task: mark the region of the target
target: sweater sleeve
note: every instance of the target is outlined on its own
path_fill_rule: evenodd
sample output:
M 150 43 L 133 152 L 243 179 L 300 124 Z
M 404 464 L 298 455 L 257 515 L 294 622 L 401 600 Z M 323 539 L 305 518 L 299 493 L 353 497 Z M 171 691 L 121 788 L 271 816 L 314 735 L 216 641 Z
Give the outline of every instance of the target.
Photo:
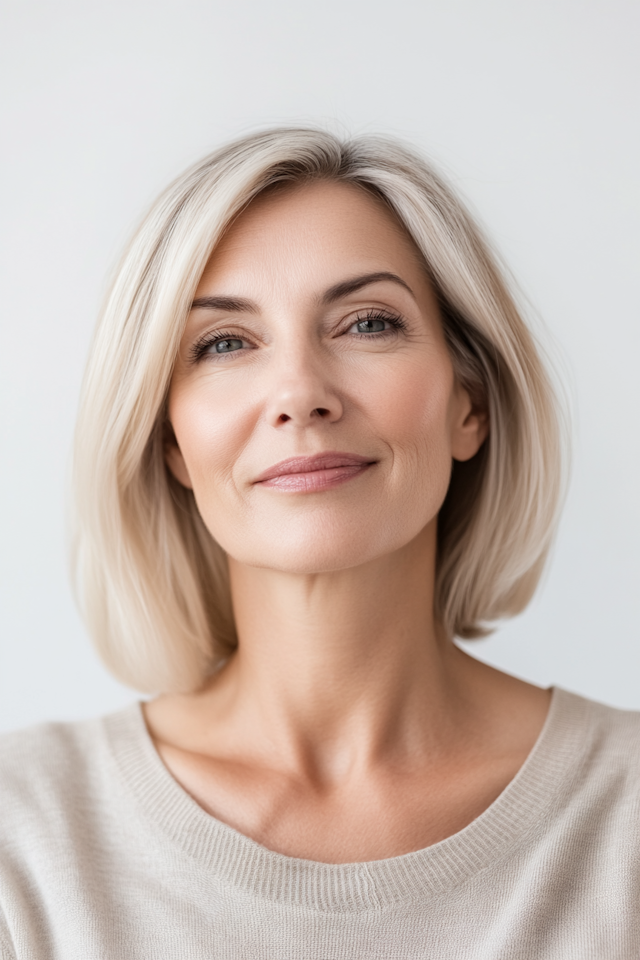
M 12 944 L 11 939 L 4 915 L 0 909 L 0 960 L 16 960 L 16 954 Z

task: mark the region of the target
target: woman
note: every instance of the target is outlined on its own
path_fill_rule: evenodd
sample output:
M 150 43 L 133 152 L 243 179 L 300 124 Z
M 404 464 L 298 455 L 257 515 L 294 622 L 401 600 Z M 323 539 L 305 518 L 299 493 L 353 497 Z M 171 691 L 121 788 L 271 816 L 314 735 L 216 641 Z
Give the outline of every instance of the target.
M 342 143 L 323 131 L 283 129 L 246 137 L 211 156 L 177 180 L 152 207 L 120 263 L 104 311 L 86 377 L 76 448 L 77 572 L 85 613 L 105 662 L 125 682 L 157 697 L 99 721 L 51 726 L 5 737 L 2 746 L 2 846 L 0 886 L 3 958 L 143 958 L 488 958 L 631 958 L 640 950 L 638 826 L 638 716 L 519 681 L 465 655 L 453 638 L 483 636 L 497 619 L 522 611 L 535 589 L 552 539 L 562 490 L 562 435 L 556 400 L 537 350 L 484 239 L 450 189 L 413 153 L 382 138 Z

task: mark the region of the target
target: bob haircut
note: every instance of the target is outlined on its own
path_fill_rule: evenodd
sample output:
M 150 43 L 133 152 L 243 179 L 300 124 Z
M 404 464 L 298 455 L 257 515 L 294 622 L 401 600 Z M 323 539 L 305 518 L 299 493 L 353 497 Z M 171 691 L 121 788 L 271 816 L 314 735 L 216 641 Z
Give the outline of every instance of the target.
M 304 128 L 279 128 L 246 136 L 206 157 L 175 180 L 153 204 L 126 249 L 108 289 L 84 381 L 74 455 L 74 579 L 81 607 L 104 662 L 121 681 L 145 692 L 197 690 L 237 645 L 229 591 L 226 557 L 201 520 L 192 492 L 176 482 L 165 465 L 166 405 L 171 375 L 187 315 L 204 268 L 228 226 L 256 196 L 280 183 L 300 184 L 318 180 L 349 183 L 374 194 L 390 208 L 420 251 L 440 304 L 443 326 L 456 374 L 475 402 L 489 411 L 490 433 L 479 453 L 467 463 L 453 463 L 450 486 L 439 516 L 435 614 L 450 637 L 471 638 L 487 634 L 495 620 L 521 612 L 535 591 L 552 541 L 564 488 L 562 419 L 556 396 L 533 338 L 522 319 L 498 261 L 471 216 L 443 179 L 415 152 L 391 139 L 366 136 L 343 142 L 328 131 Z

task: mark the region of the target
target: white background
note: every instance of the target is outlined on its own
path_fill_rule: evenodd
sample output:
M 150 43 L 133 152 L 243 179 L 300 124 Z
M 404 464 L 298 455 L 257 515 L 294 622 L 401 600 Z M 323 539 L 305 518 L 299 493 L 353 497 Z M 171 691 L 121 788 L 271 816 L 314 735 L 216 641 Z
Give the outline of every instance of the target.
M 231 136 L 275 122 L 318 122 L 340 132 L 381 131 L 400 135 L 424 149 L 449 174 L 488 228 L 550 332 L 576 412 L 574 473 L 566 514 L 548 576 L 531 609 L 490 640 L 474 645 L 476 654 L 540 684 L 556 683 L 610 703 L 640 709 L 639 545 L 640 523 L 638 365 L 640 357 L 639 270 L 640 235 L 639 6 L 631 0 L 324 0 L 319 5 L 296 0 L 152 0 L 55 1 L 4 3 L 0 58 L 4 79 L 0 188 L 2 195 L 0 385 L 1 393 L 0 552 L 0 730 L 48 719 L 77 718 L 116 708 L 135 695 L 112 681 L 97 661 L 74 608 L 66 576 L 64 504 L 72 431 L 83 364 L 106 273 L 137 215 L 165 183 L 189 163 Z

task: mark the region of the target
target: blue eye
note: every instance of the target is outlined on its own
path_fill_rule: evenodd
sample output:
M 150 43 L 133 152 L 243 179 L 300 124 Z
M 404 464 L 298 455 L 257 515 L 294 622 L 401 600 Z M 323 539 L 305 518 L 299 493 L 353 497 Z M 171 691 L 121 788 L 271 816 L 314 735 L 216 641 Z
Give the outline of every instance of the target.
M 202 360 L 211 359 L 216 356 L 224 356 L 231 353 L 244 352 L 251 349 L 252 345 L 239 336 L 221 331 L 214 334 L 206 334 L 197 341 L 190 349 L 189 356 L 192 363 L 197 363 Z
M 370 310 L 361 313 L 357 320 L 351 324 L 347 332 L 354 334 L 365 335 L 369 335 L 373 338 L 377 335 L 382 335 L 389 336 L 396 332 L 405 328 L 405 324 L 401 317 L 377 310 Z
M 216 353 L 220 354 L 232 352 L 242 349 L 243 341 L 236 338 L 227 338 L 216 341 L 214 345 Z

